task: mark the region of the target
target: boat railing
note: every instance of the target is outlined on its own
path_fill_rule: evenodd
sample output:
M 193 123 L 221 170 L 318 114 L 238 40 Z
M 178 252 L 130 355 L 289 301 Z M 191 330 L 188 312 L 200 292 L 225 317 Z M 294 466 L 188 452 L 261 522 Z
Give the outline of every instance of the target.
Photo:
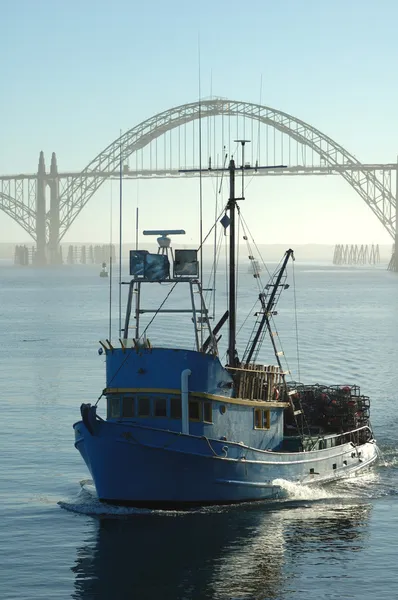
M 285 401 L 283 392 L 283 377 L 286 373 L 282 372 L 278 366 L 255 364 L 245 364 L 239 367 L 227 367 L 227 370 L 231 372 L 233 376 L 236 388 L 236 396 L 240 398 L 249 399 L 255 401 L 266 401 L 270 402 L 281 401 Z
M 366 441 L 370 441 L 373 437 L 372 431 L 369 425 L 365 425 L 365 426 L 341 433 L 335 436 L 339 441 L 337 445 L 341 445 L 345 443 L 351 443 L 355 446 L 362 444 Z
M 347 443 L 351 443 L 354 449 L 355 448 L 373 439 L 373 433 L 371 428 L 368 424 L 355 429 L 339 433 L 319 434 L 316 439 L 312 438 L 310 449 L 312 450 L 318 447 L 318 443 L 321 450 L 321 443 L 323 448 L 328 447 L 328 443 L 327 440 L 334 440 L 333 446 L 340 446 Z M 309 442 L 311 438 L 308 438 Z

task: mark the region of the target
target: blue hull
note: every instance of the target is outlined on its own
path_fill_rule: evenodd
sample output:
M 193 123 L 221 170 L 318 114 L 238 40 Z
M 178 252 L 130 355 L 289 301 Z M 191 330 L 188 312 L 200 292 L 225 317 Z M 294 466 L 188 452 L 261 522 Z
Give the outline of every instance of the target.
M 82 421 L 74 424 L 75 434 L 75 445 L 84 459 L 93 478 L 99 499 L 107 503 L 151 507 L 177 508 L 187 506 L 235 503 L 278 498 L 283 495 L 283 490 L 276 480 L 281 479 L 307 484 L 328 482 L 346 476 L 371 464 L 377 457 L 377 447 L 373 440 L 355 448 L 351 443 L 323 450 L 295 453 L 260 451 L 241 444 L 188 435 L 129 424 L 97 422 L 94 432 L 90 433 Z

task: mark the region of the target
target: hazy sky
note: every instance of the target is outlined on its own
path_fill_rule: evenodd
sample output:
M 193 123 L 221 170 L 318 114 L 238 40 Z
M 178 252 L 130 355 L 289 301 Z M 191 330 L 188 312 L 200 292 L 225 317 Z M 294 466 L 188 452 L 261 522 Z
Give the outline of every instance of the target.
M 398 151 L 398 85 L 396 71 L 398 55 L 398 4 L 395 0 L 273 1 L 265 0 L 191 3 L 177 1 L 153 2 L 86 0 L 0 0 L 1 16 L 0 61 L 2 80 L 0 99 L 1 136 L 0 153 L 0 174 L 35 172 L 40 150 L 44 150 L 48 167 L 52 150 L 57 152 L 60 170 L 81 170 L 120 133 L 163 110 L 198 99 L 198 35 L 200 39 L 202 96 L 214 95 L 258 103 L 262 76 L 262 103 L 292 114 L 325 132 L 363 162 L 395 162 Z M 390 237 L 360 197 L 339 177 L 267 178 L 254 181 L 249 185 L 246 216 L 259 243 L 390 243 Z M 183 227 L 189 232 L 187 243 L 197 240 L 198 180 L 187 182 L 175 181 L 126 183 L 124 193 L 124 238 L 133 236 L 135 204 L 140 202 L 142 228 Z M 106 183 L 79 216 L 63 241 L 107 241 L 109 237 L 109 202 L 111 185 Z M 0 241 L 25 241 L 28 236 L 5 213 L 0 213 Z M 215 184 L 205 181 L 204 189 L 211 215 Z M 118 192 L 116 183 L 112 189 L 114 200 Z

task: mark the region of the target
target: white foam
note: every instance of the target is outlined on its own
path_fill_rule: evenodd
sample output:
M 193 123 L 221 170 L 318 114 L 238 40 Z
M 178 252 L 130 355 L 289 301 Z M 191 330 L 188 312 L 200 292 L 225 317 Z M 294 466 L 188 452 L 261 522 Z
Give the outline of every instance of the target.
M 61 508 L 72 512 L 89 516 L 114 518 L 121 517 L 125 517 L 139 515 L 158 515 L 174 517 L 178 515 L 185 515 L 208 510 L 206 508 L 189 511 L 165 510 L 118 506 L 107 504 L 99 501 L 92 479 L 80 481 L 81 488 L 76 498 L 72 501 L 59 501 L 58 504 Z
M 128 507 L 116 506 L 111 505 L 100 502 L 96 493 L 92 480 L 85 480 L 80 482 L 81 488 L 75 500 L 71 501 L 59 501 L 58 504 L 61 508 L 72 512 L 89 516 L 96 516 L 121 517 L 137 514 L 144 514 L 153 512 L 148 509 L 141 509 Z
M 324 487 L 312 485 L 306 485 L 282 479 L 276 479 L 271 483 L 274 485 L 280 486 L 285 493 L 287 499 L 291 500 L 314 501 L 328 499 L 336 497 L 336 492 L 330 489 Z

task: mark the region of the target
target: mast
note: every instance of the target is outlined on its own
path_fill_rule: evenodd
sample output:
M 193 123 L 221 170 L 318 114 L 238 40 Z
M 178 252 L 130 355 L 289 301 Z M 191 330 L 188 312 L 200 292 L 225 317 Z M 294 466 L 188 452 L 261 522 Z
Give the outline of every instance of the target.
M 236 210 L 235 187 L 235 163 L 232 157 L 229 164 L 230 184 L 230 195 L 228 204 L 230 223 L 229 222 L 230 232 L 229 263 L 229 334 L 228 357 L 228 365 L 235 368 L 237 362 L 236 349 L 236 285 L 235 248 L 235 216 Z
M 229 223 L 226 215 L 220 220 L 225 229 L 230 227 L 229 264 L 229 322 L 228 359 L 228 366 L 235 367 L 239 364 L 236 348 L 236 269 L 235 246 L 235 220 L 237 204 L 236 200 L 244 200 L 244 174 L 246 170 L 253 170 L 256 172 L 260 169 L 271 169 L 286 168 L 286 165 L 261 166 L 256 165 L 254 169 L 245 163 L 244 156 L 245 144 L 250 140 L 234 140 L 241 144 L 242 152 L 242 198 L 235 198 L 235 176 L 236 168 L 234 158 L 230 159 L 228 169 L 223 168 L 219 169 L 212 169 L 210 165 L 205 171 L 229 171 L 230 179 L 230 189 L 229 200 L 226 209 L 229 213 Z M 182 169 L 178 171 L 181 173 L 201 173 L 203 169 Z

